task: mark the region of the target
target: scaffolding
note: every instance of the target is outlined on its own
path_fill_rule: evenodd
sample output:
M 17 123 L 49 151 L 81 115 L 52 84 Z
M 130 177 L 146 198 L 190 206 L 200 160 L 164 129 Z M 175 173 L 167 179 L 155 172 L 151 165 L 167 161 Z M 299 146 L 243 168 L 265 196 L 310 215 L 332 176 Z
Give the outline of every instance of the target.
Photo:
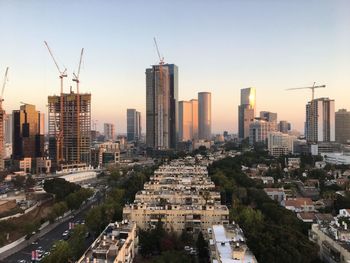
M 77 164 L 81 163 L 90 164 L 91 120 L 91 94 L 77 94 L 73 92 L 68 93 L 64 93 L 60 96 L 48 96 L 48 119 L 49 141 L 49 146 L 50 158 L 58 168 L 61 164 Z M 63 114 L 61 114 L 61 97 L 63 101 Z

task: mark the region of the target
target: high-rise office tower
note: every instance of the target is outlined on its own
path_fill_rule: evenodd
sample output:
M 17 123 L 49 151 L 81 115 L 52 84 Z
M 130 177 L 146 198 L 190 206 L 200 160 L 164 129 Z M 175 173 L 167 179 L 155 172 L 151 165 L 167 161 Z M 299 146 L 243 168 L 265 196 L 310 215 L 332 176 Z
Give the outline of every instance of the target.
M 330 100 L 329 98 L 320 98 L 310 101 L 306 106 L 306 120 L 305 125 L 306 137 L 307 141 L 315 143 L 320 142 L 330 142 L 335 141 L 335 117 L 334 100 Z
M 201 139 L 206 140 L 210 140 L 211 138 L 211 93 L 209 92 L 199 92 L 198 95 L 198 138 Z
M 179 104 L 179 141 L 182 142 L 195 139 L 194 140 L 198 139 L 198 100 L 194 99 L 193 99 L 189 101 L 180 101 Z
M 176 147 L 178 128 L 178 73 L 178 67 L 173 64 L 165 64 L 163 65 L 154 65 L 150 68 L 146 69 L 146 145 L 155 149 L 167 149 Z
M 141 113 L 137 111 L 135 110 L 137 109 L 127 109 L 127 140 L 130 141 L 138 141 L 141 137 Z
M 335 114 L 335 138 L 336 142 L 343 143 L 343 144 L 350 143 L 350 112 L 345 109 L 339 109 Z
M 289 133 L 287 132 L 291 130 L 291 124 L 288 122 L 284 120 L 281 120 L 279 123 L 278 128 L 280 132 L 285 133 Z
M 105 140 L 110 141 L 114 141 L 115 139 L 115 128 L 114 124 L 110 123 L 104 123 L 104 132 Z
M 48 96 L 48 112 L 49 154 L 54 167 L 57 168 L 59 164 L 75 164 L 82 163 L 89 164 L 91 156 L 90 154 L 91 136 L 91 94 L 86 93 L 82 94 L 72 93 L 63 93 L 62 96 Z M 63 112 L 61 112 L 61 99 L 62 97 Z
M 44 115 L 37 111 L 34 105 L 25 104 L 20 107 L 20 110 L 14 110 L 12 115 L 13 117 L 13 160 L 20 160 L 27 157 L 31 158 L 42 157 L 44 156 L 44 129 L 43 131 L 44 123 Z
M 249 127 L 252 122 L 254 122 L 256 107 L 256 92 L 255 88 L 249 88 L 241 89 L 241 103 L 238 108 L 239 130 L 239 138 L 242 139 L 249 137 Z
M 185 141 L 192 140 L 192 103 L 189 101 L 180 101 L 179 104 L 179 141 Z
M 260 111 L 260 118 L 261 118 L 267 121 L 272 122 L 277 122 L 277 113 L 270 112 L 266 111 Z

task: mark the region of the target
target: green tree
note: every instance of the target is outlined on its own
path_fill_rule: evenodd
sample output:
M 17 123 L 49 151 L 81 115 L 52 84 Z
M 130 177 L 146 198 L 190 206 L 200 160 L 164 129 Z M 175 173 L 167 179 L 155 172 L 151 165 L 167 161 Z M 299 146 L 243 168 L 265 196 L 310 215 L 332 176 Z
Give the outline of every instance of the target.
M 43 259 L 42 263 L 64 263 L 73 262 L 72 259 L 72 252 L 71 247 L 69 243 L 65 241 L 59 241 L 55 242 L 55 248 L 51 250 L 51 254 Z
M 207 243 L 204 238 L 202 232 L 199 232 L 196 243 L 196 245 L 198 252 L 199 262 L 209 262 L 208 244 Z
M 79 258 L 83 253 L 85 249 L 85 236 L 87 232 L 87 227 L 84 225 L 77 225 L 76 227 L 75 225 L 71 238 L 69 239 L 69 243 L 72 254 L 72 258 L 75 260 L 79 259 Z

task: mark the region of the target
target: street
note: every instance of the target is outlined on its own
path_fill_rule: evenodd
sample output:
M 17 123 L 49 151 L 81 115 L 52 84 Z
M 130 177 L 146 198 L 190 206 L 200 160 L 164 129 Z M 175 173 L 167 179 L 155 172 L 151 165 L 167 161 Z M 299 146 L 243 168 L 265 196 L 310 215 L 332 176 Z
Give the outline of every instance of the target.
M 6 258 L 0 261 L 2 263 L 16 263 L 22 260 L 26 260 L 27 262 L 31 262 L 31 255 L 32 251 L 38 249 L 40 246 L 42 250 L 46 252 L 51 250 L 52 245 L 57 241 L 63 239 L 62 233 L 69 229 L 69 222 L 75 222 L 83 220 L 86 213 L 92 205 L 101 202 L 101 196 L 98 191 L 96 197 L 79 212 L 75 215 L 71 216 L 72 218 L 58 225 L 48 233 L 37 239 L 31 244 L 22 249 L 18 252 L 13 254 Z M 87 249 L 93 241 L 93 240 L 91 236 L 86 239 L 85 245 Z

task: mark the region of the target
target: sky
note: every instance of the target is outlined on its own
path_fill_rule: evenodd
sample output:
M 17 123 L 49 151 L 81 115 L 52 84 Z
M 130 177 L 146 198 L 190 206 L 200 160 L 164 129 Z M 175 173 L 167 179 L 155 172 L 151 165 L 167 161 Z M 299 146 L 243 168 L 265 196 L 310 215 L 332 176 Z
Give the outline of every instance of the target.
M 216 134 L 225 130 L 236 133 L 238 120 L 238 106 L 240 99 L 240 88 L 255 87 L 257 91 L 257 111 L 266 110 L 278 113 L 278 120 L 289 120 L 295 129 L 302 131 L 305 117 L 305 105 L 311 97 L 311 90 L 285 91 L 289 88 L 310 86 L 314 83 L 328 85 L 325 89 L 316 89 L 316 97 L 328 97 L 335 100 L 336 109 L 350 108 L 350 1 L 346 0 L 192 0 L 147 0 L 120 1 L 94 0 L 84 1 L 0 0 L 0 79 L 2 80 L 6 67 L 10 66 L 9 77 L 4 96 L 4 108 L 8 112 L 19 108 L 21 101 L 37 105 L 40 111 L 47 113 L 47 95 L 59 94 L 60 87 L 57 70 L 43 42 L 47 41 L 62 68 L 67 67 L 69 76 L 65 82 L 65 92 L 75 86 L 71 79 L 72 73 L 77 70 L 81 47 L 85 48 L 80 78 L 80 91 L 92 93 L 92 119 L 101 131 L 104 122 L 115 123 L 117 133 L 126 133 L 126 108 L 135 108 L 141 112 L 143 119 L 143 131 L 145 131 L 145 69 L 159 61 L 152 38 L 157 37 L 159 48 L 167 63 L 173 63 L 179 66 L 179 100 L 189 100 L 197 97 L 197 92 L 206 91 L 212 92 L 212 131 Z

